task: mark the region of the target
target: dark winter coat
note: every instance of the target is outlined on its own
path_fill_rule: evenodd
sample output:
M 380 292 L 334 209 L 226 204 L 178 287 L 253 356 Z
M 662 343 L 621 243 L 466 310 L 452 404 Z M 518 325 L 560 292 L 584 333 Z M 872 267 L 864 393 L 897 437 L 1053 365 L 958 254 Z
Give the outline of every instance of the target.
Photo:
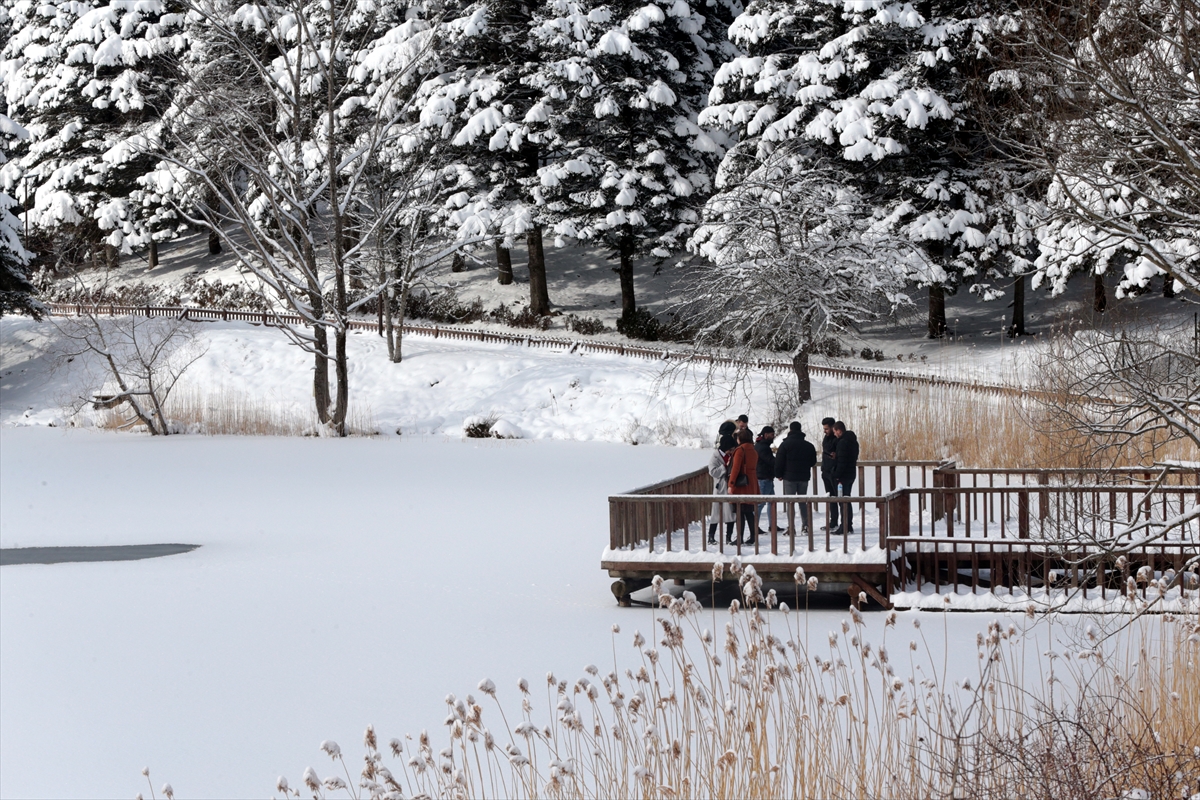
M 853 431 L 846 430 L 837 442 L 836 449 L 835 465 L 833 477 L 836 481 L 843 483 L 849 483 L 855 480 L 857 476 L 857 467 L 859 455 L 859 446 L 856 435 Z
M 758 480 L 774 480 L 775 474 L 776 455 L 771 448 L 771 443 L 763 439 L 759 439 L 754 446 L 758 458 L 756 474 Z
M 779 447 L 775 459 L 775 477 L 781 480 L 792 482 L 810 481 L 812 468 L 817 464 L 817 456 L 815 447 L 807 441 L 804 433 L 796 431 L 788 434 Z
M 832 476 L 834 469 L 834 455 L 838 440 L 836 436 L 831 433 L 823 438 L 821 460 L 821 471 L 823 476 Z
M 728 490 L 730 495 L 759 495 L 759 488 L 756 480 L 758 455 L 753 445 L 749 443 L 743 443 L 734 449 L 728 479 Z M 743 475 L 747 476 L 748 480 L 746 486 L 737 486 L 738 478 Z

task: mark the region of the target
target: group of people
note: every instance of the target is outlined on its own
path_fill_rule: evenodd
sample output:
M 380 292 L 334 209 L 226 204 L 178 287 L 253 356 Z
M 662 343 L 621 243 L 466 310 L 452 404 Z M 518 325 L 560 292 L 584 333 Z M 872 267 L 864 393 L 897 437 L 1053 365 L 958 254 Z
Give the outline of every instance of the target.
M 782 480 L 782 495 L 807 496 L 813 468 L 818 464 L 817 449 L 806 438 L 800 422 L 791 421 L 786 438 L 774 448 L 775 429 L 764 425 L 756 439 L 750 427 L 747 414 L 736 419 L 722 423 L 708 469 L 714 481 L 714 493 L 720 495 L 775 495 L 775 480 Z M 840 421 L 827 417 L 821 421 L 824 434 L 819 459 L 824 490 L 831 496 L 849 496 L 857 475 L 859 447 L 856 435 Z M 724 521 L 726 541 L 730 544 L 753 544 L 758 535 L 768 535 L 760 526 L 761 515 L 767 503 L 713 503 L 708 535 L 709 544 L 715 544 L 719 521 Z M 830 503 L 827 522 L 823 529 L 833 533 L 850 533 L 853 529 L 853 515 L 846 504 Z M 799 504 L 802 534 L 809 534 L 811 517 L 808 503 Z M 775 531 L 795 535 L 795 505 L 788 505 L 788 529 Z

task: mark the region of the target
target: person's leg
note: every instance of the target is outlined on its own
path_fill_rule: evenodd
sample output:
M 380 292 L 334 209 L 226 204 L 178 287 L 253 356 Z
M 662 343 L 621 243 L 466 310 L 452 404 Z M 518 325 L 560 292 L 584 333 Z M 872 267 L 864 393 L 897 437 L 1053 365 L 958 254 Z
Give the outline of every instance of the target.
M 853 507 L 847 502 L 842 505 L 843 524 L 847 533 L 853 532 L 854 516 Z M 849 498 L 852 494 L 852 489 L 854 482 L 853 476 L 850 480 L 843 483 L 843 496 Z
M 835 503 L 830 503 L 827 507 L 827 525 L 829 532 L 837 532 L 839 520 L 839 506 Z M 837 497 L 837 490 L 836 481 L 830 476 L 823 476 L 823 480 L 827 494 L 831 497 Z
M 800 490 L 800 482 L 784 480 L 782 484 L 782 491 L 784 496 L 792 496 L 805 493 Z M 795 506 L 791 503 L 787 503 L 787 512 L 788 524 L 787 531 L 789 535 L 795 533 Z
M 757 528 L 754 503 L 746 503 L 744 504 L 739 504 L 739 517 L 738 534 L 744 544 L 752 544 L 755 540 L 757 533 Z M 749 537 L 743 535 L 743 523 L 748 530 Z
M 802 525 L 802 531 L 807 532 L 810 528 L 810 516 L 808 504 L 802 503 L 800 506 L 800 513 Z M 808 481 L 800 481 L 795 484 L 797 489 L 796 494 L 801 495 L 807 495 L 808 491 Z
M 759 493 L 763 495 L 774 495 L 774 479 L 758 479 Z M 766 503 L 756 505 L 755 518 L 757 527 L 761 529 L 762 525 L 761 521 L 762 515 L 762 511 L 769 505 Z

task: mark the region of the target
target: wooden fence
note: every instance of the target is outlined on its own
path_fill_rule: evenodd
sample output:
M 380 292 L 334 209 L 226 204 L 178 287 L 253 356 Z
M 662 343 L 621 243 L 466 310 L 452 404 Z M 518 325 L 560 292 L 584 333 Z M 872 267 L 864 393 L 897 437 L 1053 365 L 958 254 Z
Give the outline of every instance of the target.
M 1117 470 L 1043 469 L 992 470 L 959 468 L 952 462 L 863 462 L 859 464 L 860 493 L 851 497 L 755 495 L 712 495 L 711 480 L 704 469 L 609 499 L 611 550 L 656 543 L 658 549 L 635 562 L 608 562 L 610 571 L 696 572 L 695 554 L 785 556 L 799 566 L 854 572 L 877 556 L 884 568 L 873 565 L 860 570 L 882 579 L 887 596 L 898 589 L 969 585 L 971 590 L 1064 585 L 1106 595 L 1123 587 L 1130 573 L 1147 566 L 1156 575 L 1169 568 L 1181 574 L 1188 561 L 1200 556 L 1200 518 L 1186 519 L 1200 504 L 1200 468 L 1185 465 L 1129 468 Z M 734 515 L 731 502 L 768 505 L 769 537 L 758 537 L 751 546 L 725 544 L 725 524 Z M 1139 524 L 1178 520 L 1171 533 L 1159 536 L 1136 531 Z M 776 531 L 776 506 L 797 523 L 785 536 Z M 717 522 L 717 542 L 708 540 L 708 527 Z M 834 506 L 842 511 L 837 525 L 829 525 Z M 868 494 L 863 476 L 874 479 Z M 772 571 L 779 572 L 785 565 L 771 562 Z M 807 513 L 808 526 L 799 529 Z
M 399 328 L 404 334 L 456 340 L 508 344 L 615 355 L 645 359 L 675 361 L 779 373 L 794 374 L 791 360 L 765 358 L 749 360 L 698 352 L 685 348 L 674 350 L 598 340 L 540 336 L 448 326 L 406 323 Z M 131 305 L 45 303 L 50 313 L 62 315 L 81 315 L 85 313 L 116 316 L 177 317 L 198 321 L 240 321 L 263 325 L 302 325 L 306 321 L 297 314 L 188 307 L 135 306 Z M 936 376 L 862 367 L 810 365 L 811 375 L 874 383 L 883 383 L 910 386 L 959 388 L 987 394 L 1021 397 L 1040 396 L 1039 391 L 980 381 L 966 381 Z M 352 319 L 345 323 L 349 330 L 382 332 L 378 320 Z

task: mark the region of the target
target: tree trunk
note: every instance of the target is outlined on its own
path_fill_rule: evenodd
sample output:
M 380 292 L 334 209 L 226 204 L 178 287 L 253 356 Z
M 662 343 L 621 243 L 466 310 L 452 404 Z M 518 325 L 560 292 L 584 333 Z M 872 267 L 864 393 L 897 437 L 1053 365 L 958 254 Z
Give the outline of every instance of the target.
M 500 285 L 509 285 L 513 283 L 514 278 L 510 250 L 503 247 L 500 239 L 497 239 L 495 245 L 497 268 L 497 280 Z
M 313 396 L 319 422 L 323 425 L 328 424 L 331 404 L 328 377 L 328 342 L 326 329 L 322 326 L 316 326 L 314 330 L 314 345 L 316 352 L 314 356 L 314 381 Z
M 348 433 L 346 422 L 348 414 L 348 366 L 347 345 L 348 331 L 345 327 L 335 330 L 335 366 L 336 392 L 334 408 L 331 421 L 338 436 L 345 437 Z
M 805 344 L 793 357 L 793 366 L 797 379 L 797 397 L 800 404 L 804 404 L 812 399 L 811 382 L 809 367 L 810 355 L 810 345 Z
M 451 269 L 452 273 L 459 273 L 467 271 L 467 265 L 464 257 L 461 252 L 455 252 L 452 258 Z
M 1176 295 L 1174 285 L 1175 279 L 1169 272 L 1163 275 L 1163 298 L 1173 299 Z
M 1106 310 L 1108 303 L 1103 274 L 1095 272 L 1093 282 L 1093 311 L 1097 313 L 1102 313 Z
M 222 247 L 219 233 L 214 230 L 210 230 L 208 237 L 208 250 L 210 255 L 216 255 L 222 253 Z
M 1013 308 L 1012 321 L 1008 331 L 1008 336 L 1013 337 L 1026 335 L 1024 306 L 1025 298 L 1025 275 L 1017 275 L 1014 280 L 1013 289 Z
M 622 317 L 626 320 L 631 320 L 636 310 L 636 306 L 633 277 L 633 240 L 627 236 L 623 236 L 619 245 L 619 266 L 618 270 L 620 282 L 622 305 Z
M 539 316 L 547 316 L 550 312 L 543 245 L 542 240 L 542 229 L 541 225 L 535 225 L 526 234 L 528 249 L 528 267 L 530 275 L 530 312 Z
M 928 301 L 928 338 L 933 339 L 944 338 L 947 329 L 945 305 L 945 288 L 940 284 L 934 283 L 929 286 Z
M 105 268 L 108 270 L 115 270 L 119 265 L 119 252 L 118 248 L 105 242 L 104 247 Z
M 159 263 L 159 258 L 158 245 L 157 241 L 151 239 L 148 246 L 148 269 L 152 270 L 158 267 Z
M 406 280 L 402 287 L 397 306 L 394 347 L 389 339 L 389 354 L 393 363 L 401 363 L 403 358 L 402 347 L 402 329 L 406 315 L 407 305 L 409 294 L 409 285 Z M 389 314 L 389 326 L 391 323 L 391 319 Z

